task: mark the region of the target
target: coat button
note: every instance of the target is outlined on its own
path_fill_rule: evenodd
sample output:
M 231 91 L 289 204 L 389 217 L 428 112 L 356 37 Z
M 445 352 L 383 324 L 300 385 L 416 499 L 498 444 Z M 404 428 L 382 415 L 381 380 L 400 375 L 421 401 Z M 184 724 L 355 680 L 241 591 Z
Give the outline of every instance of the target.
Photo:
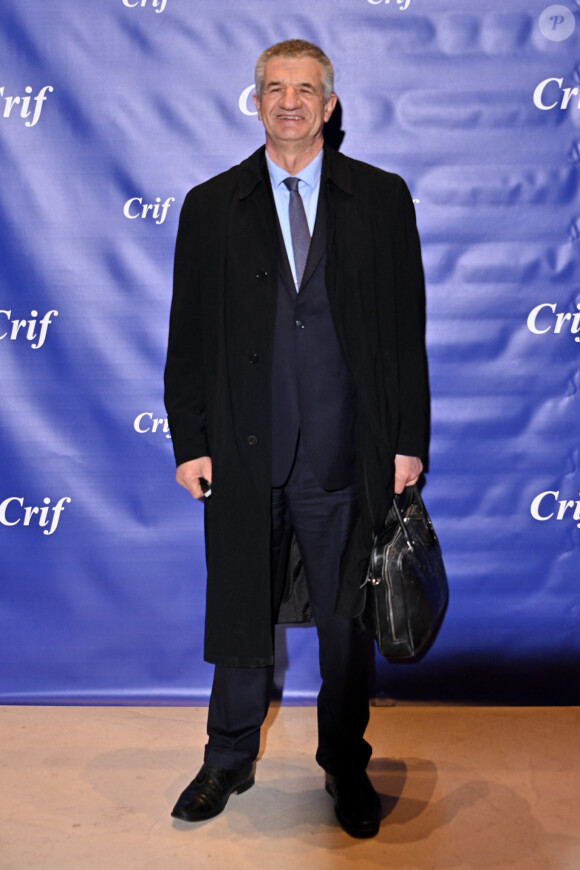
M 266 271 L 261 271 L 256 274 L 256 279 L 261 281 L 265 280 L 268 276 L 268 272 Z
M 247 357 L 248 361 L 250 364 L 254 364 L 258 362 L 259 360 L 259 353 L 255 352 L 249 352 Z
M 296 327 L 299 328 L 304 328 L 304 321 L 302 320 L 296 320 L 295 323 Z
M 247 439 L 249 446 L 255 446 L 258 442 L 258 438 L 254 435 L 250 435 Z

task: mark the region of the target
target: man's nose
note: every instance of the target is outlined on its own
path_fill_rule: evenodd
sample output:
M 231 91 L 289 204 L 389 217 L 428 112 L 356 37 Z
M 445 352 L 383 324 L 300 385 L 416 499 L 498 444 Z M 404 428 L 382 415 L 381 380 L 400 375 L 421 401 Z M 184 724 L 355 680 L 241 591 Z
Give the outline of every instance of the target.
M 293 108 L 300 104 L 300 100 L 299 93 L 293 86 L 287 86 L 284 92 L 282 101 L 285 108 Z

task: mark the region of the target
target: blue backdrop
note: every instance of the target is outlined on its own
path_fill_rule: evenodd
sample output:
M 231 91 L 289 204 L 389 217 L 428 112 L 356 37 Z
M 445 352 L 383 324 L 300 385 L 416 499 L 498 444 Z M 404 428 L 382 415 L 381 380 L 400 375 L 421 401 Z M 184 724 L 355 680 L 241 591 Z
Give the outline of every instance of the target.
M 345 153 L 404 175 L 416 201 L 428 287 L 428 342 L 433 394 L 432 465 L 424 495 L 442 542 L 451 588 L 450 606 L 438 643 L 419 666 L 393 666 L 377 660 L 377 696 L 577 703 L 580 668 L 580 277 L 579 273 L 580 3 L 549 4 L 544 0 L 317 0 L 246 0 L 104 0 L 97 4 L 60 0 L 0 0 L 0 365 L 1 429 L 0 440 L 0 701 L 7 703 L 186 703 L 207 698 L 212 668 L 201 661 L 205 580 L 201 507 L 173 481 L 174 466 L 162 399 L 162 377 L 170 300 L 173 247 L 181 201 L 189 188 L 246 157 L 264 140 L 251 100 L 254 61 L 264 47 L 282 39 L 301 36 L 321 45 L 335 63 Z M 319 685 L 313 629 L 280 631 L 279 682 L 287 699 L 313 698 Z

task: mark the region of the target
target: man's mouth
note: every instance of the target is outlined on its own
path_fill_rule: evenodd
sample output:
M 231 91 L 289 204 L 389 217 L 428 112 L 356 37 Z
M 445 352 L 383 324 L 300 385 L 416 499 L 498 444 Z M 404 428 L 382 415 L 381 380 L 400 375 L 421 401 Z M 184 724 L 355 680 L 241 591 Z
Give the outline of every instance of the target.
M 279 114 L 277 117 L 282 120 L 303 120 L 303 116 L 292 114 Z

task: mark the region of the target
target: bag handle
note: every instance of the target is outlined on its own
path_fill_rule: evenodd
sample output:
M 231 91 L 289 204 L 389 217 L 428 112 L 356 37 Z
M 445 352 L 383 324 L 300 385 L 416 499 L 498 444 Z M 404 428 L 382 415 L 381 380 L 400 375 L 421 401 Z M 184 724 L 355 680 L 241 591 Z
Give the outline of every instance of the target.
M 411 551 L 413 548 L 413 544 L 405 524 L 401 511 L 397 502 L 397 497 L 395 496 L 393 500 L 393 507 L 397 520 L 405 538 L 408 547 Z
M 395 519 L 401 530 L 405 539 L 408 549 L 413 550 L 413 543 L 405 523 L 405 520 L 398 502 L 399 500 L 404 501 L 403 510 L 415 503 L 419 506 L 423 515 L 425 515 L 426 511 L 416 484 L 408 487 L 400 494 L 394 495 L 392 503 L 392 510 L 395 516 Z M 378 534 L 374 534 L 373 540 L 366 577 L 360 587 L 362 590 L 370 580 L 373 573 L 373 556 L 376 546 Z M 390 510 L 385 521 L 385 526 L 389 526 L 389 517 L 392 515 Z M 409 492 L 410 500 L 407 506 L 405 496 Z M 394 522 L 391 518 L 390 523 Z

